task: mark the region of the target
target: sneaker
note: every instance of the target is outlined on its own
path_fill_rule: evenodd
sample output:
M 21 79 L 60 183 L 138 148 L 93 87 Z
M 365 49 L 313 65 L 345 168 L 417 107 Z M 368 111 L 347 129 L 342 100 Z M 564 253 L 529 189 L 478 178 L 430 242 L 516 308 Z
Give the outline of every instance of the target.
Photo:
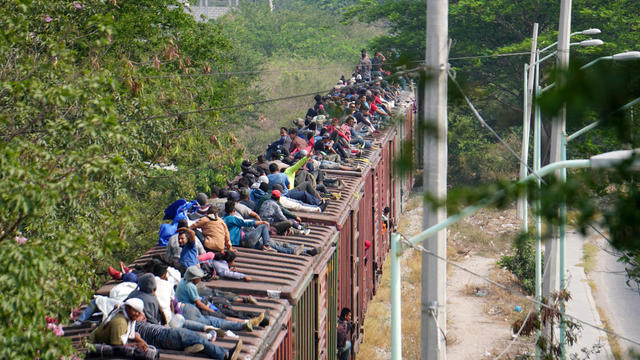
M 253 326 L 251 322 L 247 320 L 246 320 L 244 324 L 243 325 L 243 329 L 248 331 L 251 332 L 253 331 Z
M 271 247 L 265 247 L 262 249 L 266 252 L 276 253 L 277 251 Z
M 255 305 L 259 305 L 258 301 L 252 296 L 250 294 L 247 298 L 247 302 L 248 302 Z
M 299 246 L 295 249 L 294 254 L 294 255 L 298 256 L 302 253 L 304 249 L 303 246 Z
M 258 326 L 261 323 L 264 318 L 264 313 L 260 313 L 260 315 L 256 317 L 249 319 L 249 321 L 252 325 L 254 327 Z
M 303 235 L 308 236 L 310 234 L 311 230 L 308 228 L 306 228 L 302 230 Z
M 225 336 L 231 338 L 239 338 L 239 336 L 234 333 L 230 330 L 228 330 L 225 332 Z
M 328 205 L 328 200 L 326 200 L 322 202 L 319 206 L 320 209 L 323 213 Z
M 242 347 L 242 341 L 240 338 L 237 343 L 236 346 L 229 350 L 228 357 L 229 360 L 237 360 L 241 351 Z
M 307 251 L 307 255 L 308 253 L 310 256 L 314 256 L 317 255 L 318 251 L 315 247 Z
M 194 354 L 200 352 L 204 350 L 204 345 L 200 343 L 196 343 L 196 344 L 191 345 L 184 348 L 183 351 L 190 354 Z

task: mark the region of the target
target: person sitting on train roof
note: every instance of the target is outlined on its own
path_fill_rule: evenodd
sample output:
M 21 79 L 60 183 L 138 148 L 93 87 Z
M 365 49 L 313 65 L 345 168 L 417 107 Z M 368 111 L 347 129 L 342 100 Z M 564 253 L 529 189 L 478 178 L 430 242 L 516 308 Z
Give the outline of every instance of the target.
M 263 202 L 259 209 L 262 218 L 270 223 L 276 230 L 279 235 L 282 235 L 289 232 L 292 227 L 297 233 L 304 233 L 305 229 L 300 224 L 301 220 L 299 217 L 285 209 L 285 211 L 279 203 L 281 192 L 277 190 L 272 190 L 270 199 Z
M 192 229 L 186 228 L 178 228 L 178 242 L 182 249 L 181 248 L 179 263 L 181 268 L 186 269 L 191 266 L 199 264 L 198 255 L 198 251 L 195 242 L 196 238 L 195 234 Z
M 176 234 L 169 238 L 167 245 L 166 251 L 165 255 L 163 259 L 166 263 L 177 269 L 182 273 L 186 272 L 186 267 L 180 266 L 180 258 L 182 250 L 183 250 L 179 242 L 179 237 L 180 235 L 177 231 Z M 200 240 L 196 236 L 194 240 L 195 244 L 195 248 L 197 249 L 197 256 L 206 254 L 206 252 Z M 178 228 L 188 228 L 188 222 L 185 218 L 178 221 Z
M 197 202 L 196 206 L 192 208 L 193 212 L 191 212 L 187 215 L 190 220 L 196 220 L 202 217 L 206 216 L 208 209 L 211 205 L 208 202 L 208 196 L 204 193 L 198 193 L 196 197 L 196 202 Z
M 230 321 L 216 317 L 216 312 L 204 303 L 198 292 L 197 285 L 205 274 L 199 267 L 194 265 L 188 268 L 183 279 L 181 280 L 176 289 L 176 298 L 181 304 L 179 305 L 185 319 L 195 321 L 221 329 L 238 331 L 242 330 L 253 331 L 253 324 L 247 320 L 242 322 Z
M 145 273 L 139 277 L 137 289 L 130 293 L 127 299 L 136 298 L 140 299 L 144 302 L 143 311 L 147 321 L 153 324 L 165 324 L 168 322 L 160 311 L 160 307 L 157 299 L 155 295 L 156 287 L 156 283 L 154 275 L 150 273 Z
M 236 235 L 232 235 L 232 242 L 236 241 L 238 246 L 268 251 L 275 251 L 281 253 L 300 255 L 304 251 L 304 247 L 294 247 L 289 244 L 272 240 L 269 231 L 269 224 L 265 221 L 253 224 L 254 225 L 259 225 L 253 230 L 248 231 L 244 236 L 241 236 L 241 228 L 253 226 L 247 223 L 248 222 L 242 223 L 232 216 L 230 217 L 225 217 L 225 222 L 226 220 L 231 233 L 237 233 Z M 317 253 L 314 248 L 305 252 L 312 256 Z M 311 231 L 307 229 L 301 232 L 306 235 Z M 232 204 L 228 203 L 229 208 L 231 208 Z
M 249 188 L 245 187 L 241 188 L 240 188 L 238 192 L 240 196 L 239 201 L 239 203 L 247 207 L 253 211 L 255 212 L 256 210 L 256 206 L 255 202 L 251 200 L 250 196 L 250 192 Z
M 364 139 L 362 132 L 355 129 L 356 123 L 356 119 L 352 116 L 348 116 L 345 121 L 341 128 L 344 133 L 348 132 L 350 140 L 350 144 L 363 147 L 366 149 L 370 149 L 372 145 L 370 141 Z
M 236 360 L 242 348 L 242 341 L 240 338 L 235 346 L 228 351 L 223 348 L 212 343 L 215 339 L 215 332 L 209 333 L 206 339 L 198 333 L 188 329 L 182 328 L 172 328 L 154 324 L 147 322 L 138 322 L 136 325 L 136 330 L 147 343 L 162 349 L 182 351 L 189 354 L 199 353 L 203 351 L 208 356 L 213 359 L 223 360 L 226 359 Z
M 306 140 L 299 136 L 298 135 L 298 130 L 295 128 L 290 128 L 288 131 L 291 142 L 289 149 L 290 154 L 296 150 L 300 150 L 306 148 L 308 145 Z
M 190 229 L 200 229 L 205 238 L 203 245 L 206 250 L 214 253 L 215 255 L 214 260 L 226 260 L 231 266 L 236 256 L 236 253 L 232 246 L 228 229 L 225 223 L 221 218 L 217 216 L 218 212 L 218 208 L 215 206 L 210 206 L 207 216 L 202 218 L 190 226 Z
M 269 181 L 269 190 L 272 190 L 274 185 L 281 184 L 285 190 L 285 194 L 288 189 L 290 184 L 288 177 L 284 173 L 279 171 L 278 165 L 272 162 L 269 166 L 270 173 L 267 177 Z
M 122 347 L 134 348 L 134 352 L 137 358 L 155 358 L 148 355 L 156 356 L 157 351 L 154 347 L 150 347 L 140 336 L 135 330 L 136 321 L 143 319 L 143 312 L 144 304 L 142 300 L 137 298 L 132 298 L 127 300 L 112 311 L 106 319 L 95 329 L 90 334 L 88 341 L 93 344 L 103 344 L 115 346 L 114 350 L 121 355 L 129 353 Z
M 225 205 L 226 216 L 223 219 L 229 230 L 231 244 L 235 246 L 240 246 L 248 248 L 262 248 L 262 246 L 257 247 L 258 244 L 263 243 L 269 244 L 269 223 L 266 221 L 243 220 L 235 216 L 235 201 L 229 199 Z M 243 232 L 241 228 L 252 228 L 254 229 Z

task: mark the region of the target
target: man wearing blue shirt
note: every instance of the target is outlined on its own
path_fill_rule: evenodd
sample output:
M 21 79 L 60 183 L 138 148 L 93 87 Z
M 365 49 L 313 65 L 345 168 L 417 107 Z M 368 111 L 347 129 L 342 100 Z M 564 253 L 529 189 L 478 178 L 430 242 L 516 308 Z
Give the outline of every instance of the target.
M 240 246 L 250 248 L 261 249 L 269 244 L 270 240 L 269 229 L 269 223 L 265 221 L 244 220 L 236 216 L 235 215 L 235 201 L 229 199 L 225 204 L 225 209 L 226 215 L 223 219 L 229 230 L 231 243 L 235 246 Z M 247 232 L 242 236 L 242 227 L 257 227 L 254 229 Z

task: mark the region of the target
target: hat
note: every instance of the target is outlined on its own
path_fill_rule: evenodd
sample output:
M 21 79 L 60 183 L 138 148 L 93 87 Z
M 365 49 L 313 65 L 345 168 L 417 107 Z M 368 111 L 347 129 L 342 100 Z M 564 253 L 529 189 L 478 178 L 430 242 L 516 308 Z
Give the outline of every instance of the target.
M 238 192 L 236 191 L 231 191 L 229 195 L 230 198 L 237 202 L 238 201 L 240 200 L 240 196 Z
M 129 298 L 123 303 L 126 305 L 130 307 L 139 312 L 143 312 L 144 308 L 144 303 L 142 299 L 138 298 Z
M 321 104 L 317 107 L 320 109 L 323 109 L 324 111 L 324 106 L 325 105 Z
M 328 139 L 330 138 L 330 134 L 328 133 L 324 133 L 322 136 L 323 139 Z
M 273 198 L 274 197 L 279 199 L 281 196 L 281 192 L 277 190 L 273 190 L 271 194 Z
M 201 206 L 203 206 L 207 204 L 208 200 L 208 198 L 206 194 L 201 192 L 197 194 L 196 199 L 197 203 Z
M 204 272 L 197 265 L 193 265 L 188 267 L 186 271 L 184 276 L 184 280 L 187 282 L 204 277 Z
M 136 283 L 138 282 L 138 278 L 136 274 L 132 272 L 128 272 L 122 276 L 122 281 L 125 282 L 129 282 Z
M 154 275 L 150 273 L 146 273 L 139 277 L 138 282 L 138 286 L 140 290 L 141 291 L 145 293 L 151 293 L 156 290 L 156 283 Z

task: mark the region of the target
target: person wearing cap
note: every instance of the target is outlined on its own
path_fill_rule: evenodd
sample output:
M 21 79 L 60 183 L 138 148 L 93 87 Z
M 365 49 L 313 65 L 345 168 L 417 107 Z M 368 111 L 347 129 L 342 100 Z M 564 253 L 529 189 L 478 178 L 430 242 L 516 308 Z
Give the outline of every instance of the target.
M 149 348 L 148 344 L 135 332 L 135 322 L 143 319 L 144 302 L 138 298 L 129 298 L 123 303 L 111 312 L 107 318 L 90 334 L 89 339 L 90 343 L 111 345 L 116 346 L 131 346 L 136 347 L 142 351 L 147 351 Z
M 215 316 L 217 313 L 204 303 L 201 296 L 198 293 L 197 285 L 201 280 L 205 273 L 197 266 L 190 266 L 185 273 L 184 278 L 181 280 L 176 289 L 176 299 L 180 302 L 182 313 L 185 319 L 195 321 L 221 329 L 237 331 L 244 330 L 253 331 L 253 324 L 249 321 L 239 322 L 226 320 Z
M 189 227 L 191 229 L 200 229 L 205 238 L 203 245 L 205 249 L 214 253 L 214 260 L 226 260 L 231 266 L 236 256 L 236 254 L 230 241 L 230 237 L 228 229 L 224 221 L 219 217 L 217 215 L 218 210 L 216 206 L 210 206 L 207 216 L 200 219 Z
M 273 190 L 271 194 L 271 199 L 264 201 L 260 208 L 260 214 L 263 219 L 271 224 L 276 230 L 278 234 L 282 235 L 287 233 L 292 228 L 299 232 L 307 231 L 300 225 L 301 219 L 287 210 L 289 214 L 289 219 L 283 212 L 283 208 L 279 202 L 282 193 L 278 190 Z M 289 247 L 278 252 L 291 253 Z
M 193 212 L 192 212 L 187 215 L 190 220 L 196 220 L 206 215 L 209 207 L 212 206 L 208 202 L 208 198 L 206 194 L 201 192 L 197 194 L 196 199 L 197 205 L 192 208 Z
M 147 322 L 154 324 L 166 324 L 167 320 L 164 318 L 164 314 L 161 313 L 159 304 L 155 294 L 156 288 L 156 281 L 154 275 L 150 273 L 145 273 L 139 277 L 137 289 L 130 293 L 127 299 L 138 298 L 144 302 L 143 311 Z

